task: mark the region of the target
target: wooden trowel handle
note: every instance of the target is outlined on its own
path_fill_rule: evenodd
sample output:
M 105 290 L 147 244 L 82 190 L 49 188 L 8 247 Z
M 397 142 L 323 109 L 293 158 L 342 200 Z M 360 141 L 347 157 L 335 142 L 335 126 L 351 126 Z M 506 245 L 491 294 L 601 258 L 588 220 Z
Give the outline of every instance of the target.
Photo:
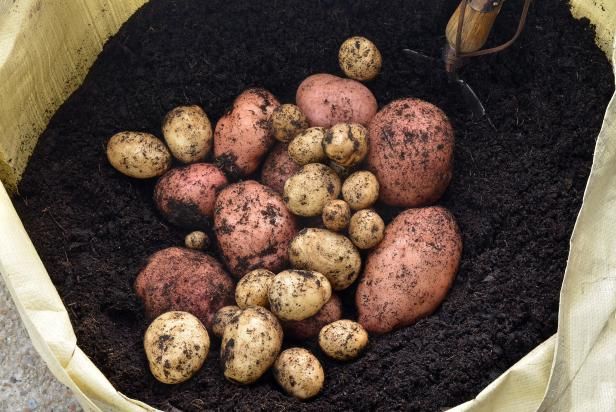
M 460 4 L 449 20 L 446 30 L 446 36 L 451 49 L 456 50 L 456 45 L 460 20 L 460 15 L 464 6 L 465 8 L 461 34 L 459 42 L 459 53 L 468 53 L 476 51 L 482 48 L 486 42 L 495 20 L 501 9 L 503 0 L 494 0 L 490 1 L 482 0 L 462 0 Z

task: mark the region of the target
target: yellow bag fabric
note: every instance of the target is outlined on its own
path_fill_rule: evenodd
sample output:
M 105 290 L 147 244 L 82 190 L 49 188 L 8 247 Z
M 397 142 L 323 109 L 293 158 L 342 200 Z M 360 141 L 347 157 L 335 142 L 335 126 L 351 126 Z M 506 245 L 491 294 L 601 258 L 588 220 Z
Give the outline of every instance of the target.
M 14 191 L 38 137 L 57 108 L 81 82 L 108 37 L 116 32 L 122 23 L 147 0 L 0 0 L 0 154 L 0 208 L 0 271 L 36 349 L 56 377 L 73 390 L 84 409 L 95 411 L 149 411 L 154 409 L 139 401 L 130 399 L 116 391 L 105 377 L 79 348 L 66 310 L 6 193 Z M 616 411 L 616 252 L 616 95 L 609 104 L 595 150 L 594 159 L 581 210 L 574 229 L 560 302 L 558 332 L 535 349 L 487 387 L 475 398 L 452 411 Z M 596 27 L 598 45 L 616 61 L 616 46 L 613 42 L 616 25 L 616 0 L 571 0 L 571 6 L 574 17 L 588 17 Z

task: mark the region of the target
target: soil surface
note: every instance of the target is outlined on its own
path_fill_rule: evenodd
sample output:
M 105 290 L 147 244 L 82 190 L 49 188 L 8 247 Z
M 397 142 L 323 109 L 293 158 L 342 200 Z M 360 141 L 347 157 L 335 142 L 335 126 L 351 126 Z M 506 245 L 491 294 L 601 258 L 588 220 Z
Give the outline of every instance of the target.
M 162 409 L 315 410 L 381 409 L 434 411 L 467 401 L 500 374 L 556 331 L 559 290 L 566 262 L 570 237 L 591 165 L 594 143 L 614 84 L 608 60 L 594 44 L 594 31 L 588 22 L 571 18 L 565 1 L 547 0 L 533 2 L 526 30 L 516 44 L 504 53 L 472 61 L 462 72 L 486 105 L 495 129 L 486 121 L 471 118 L 459 95 L 445 81 L 445 76 L 427 62 L 410 60 L 400 52 L 404 46 L 437 55 L 443 42 L 443 28 L 457 1 L 421 0 L 361 1 L 152 1 L 137 12 L 107 44 L 83 85 L 58 111 L 40 140 L 14 201 L 27 229 L 69 311 L 81 347 L 120 391 Z M 138 181 L 119 174 L 107 162 L 104 148 L 108 137 L 121 130 L 139 130 L 161 135 L 160 124 L 165 113 L 178 104 L 200 104 L 215 122 L 241 91 L 252 86 L 266 87 L 284 102 L 291 102 L 300 80 L 315 72 L 340 73 L 336 52 L 344 39 L 358 33 L 372 39 L 383 52 L 383 74 L 369 84 L 381 106 L 398 97 L 415 96 L 437 104 L 450 116 L 456 131 L 455 178 L 441 202 L 457 217 L 464 237 L 463 261 L 453 288 L 438 312 L 414 325 L 372 340 L 364 356 L 350 364 L 327 360 L 311 341 L 307 345 L 322 360 L 327 376 L 324 392 L 312 401 L 301 403 L 283 394 L 269 373 L 257 384 L 242 388 L 224 380 L 218 360 L 218 347 L 213 347 L 203 369 L 187 383 L 171 386 L 158 383 L 149 372 L 141 342 L 147 322 L 131 285 L 147 256 L 164 247 L 181 244 L 186 231 L 171 226 L 157 214 L 152 199 L 154 181 Z M 521 0 L 508 0 L 496 24 L 490 44 L 508 40 L 517 25 Z M 352 290 L 342 295 L 348 317 L 353 315 Z M 381 210 L 391 218 L 395 210 Z

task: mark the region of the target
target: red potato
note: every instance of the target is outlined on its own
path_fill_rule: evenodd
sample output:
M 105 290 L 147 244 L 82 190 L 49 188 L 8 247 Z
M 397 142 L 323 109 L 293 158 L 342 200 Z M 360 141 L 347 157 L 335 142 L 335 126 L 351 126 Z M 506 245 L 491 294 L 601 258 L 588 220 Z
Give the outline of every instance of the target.
M 282 324 L 285 336 L 289 336 L 297 340 L 304 340 L 316 337 L 324 326 L 342 318 L 342 304 L 340 299 L 336 294 L 332 294 L 330 300 L 313 316 L 303 320 L 297 321 L 283 321 Z
M 160 178 L 156 185 L 154 192 L 154 201 L 161 214 L 170 222 L 178 226 L 190 229 L 202 228 L 208 225 L 208 219 L 213 216 L 215 199 L 218 192 L 229 183 L 222 171 L 212 164 L 196 163 L 184 167 L 172 169 Z
M 462 241 L 459 229 L 452 214 L 442 207 L 429 207 L 418 209 L 410 209 L 403 212 L 394 219 L 386 229 L 384 238 L 367 258 L 364 273 L 359 283 L 356 293 L 356 303 L 358 311 L 358 321 L 369 333 L 385 333 L 397 328 L 409 325 L 434 312 L 444 299 L 453 282 L 460 263 L 462 248 Z
M 280 195 L 268 187 L 254 181 L 244 181 L 229 186 L 221 191 L 216 200 L 214 218 L 214 229 L 223 258 L 230 271 L 235 277 L 240 278 L 253 269 L 266 269 L 276 273 L 285 268 L 288 261 L 289 243 L 297 232 L 297 225 L 294 217 L 286 207 Z
M 430 205 L 439 199 L 445 191 L 452 177 L 454 141 L 454 132 L 446 115 L 437 107 L 419 99 L 407 98 L 391 102 L 376 114 L 369 125 L 369 152 L 366 160 L 367 168 L 375 174 L 380 184 L 379 198 L 384 204 L 401 207 L 416 207 Z
M 301 166 L 294 161 L 289 155 L 288 150 L 288 145 L 283 143 L 277 143 L 269 154 L 263 165 L 261 177 L 261 182 L 271 188 L 278 193 L 282 194 L 284 190 L 284 185 L 287 179 L 296 173 L 301 169 Z
M 308 119 L 310 126 L 324 127 L 328 128 L 338 123 L 359 123 L 366 126 L 378 110 L 377 102 L 371 91 L 364 85 L 354 80 L 340 78 L 336 76 L 322 73 L 309 76 L 299 86 L 296 93 L 296 103 Z
M 168 311 L 181 311 L 188 312 L 199 318 L 206 328 L 211 329 L 214 316 L 219 309 L 234 303 L 234 287 L 232 279 L 225 271 L 221 264 L 212 257 L 201 252 L 177 247 L 171 247 L 157 252 L 150 256 L 146 264 L 137 276 L 134 285 L 136 295 L 142 300 L 148 318 L 154 318 Z
M 236 98 L 230 111 L 225 114 L 217 123 L 214 134 L 214 155 L 225 172 L 237 176 L 244 176 L 256 172 L 263 158 L 275 141 L 269 121 L 272 113 L 280 104 L 276 98 L 267 90 L 256 88 L 245 91 Z

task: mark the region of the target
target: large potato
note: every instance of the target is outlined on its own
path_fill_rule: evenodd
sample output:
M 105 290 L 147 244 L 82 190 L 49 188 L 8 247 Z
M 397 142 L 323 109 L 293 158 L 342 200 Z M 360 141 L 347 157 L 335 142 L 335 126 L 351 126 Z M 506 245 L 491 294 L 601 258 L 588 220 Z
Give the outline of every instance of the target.
M 283 321 L 282 324 L 285 335 L 295 339 L 301 341 L 316 337 L 324 326 L 342 318 L 342 304 L 340 299 L 337 295 L 332 293 L 331 297 L 327 303 L 314 315 L 308 318 L 298 321 Z
M 167 148 L 161 140 L 148 133 L 124 131 L 116 134 L 111 137 L 107 144 L 106 154 L 111 165 L 120 172 L 130 177 L 144 179 L 159 176 L 166 172 L 171 165 L 171 154 Z
M 286 180 L 300 170 L 301 166 L 292 159 L 288 151 L 287 145 L 279 142 L 274 147 L 269 154 L 264 162 L 261 173 L 261 182 L 271 188 L 279 194 L 283 193 Z
M 163 120 L 162 131 L 166 142 L 174 157 L 183 163 L 190 163 L 202 161 L 210 153 L 212 146 L 212 129 L 210 121 L 208 117 L 201 107 L 195 105 L 190 106 L 180 106 L 175 108 L 168 112 Z
M 284 187 L 283 198 L 285 203 L 291 212 L 300 216 L 308 217 L 321 215 L 324 207 L 327 202 L 338 197 L 341 190 L 341 181 L 337 174 L 329 167 L 319 163 L 312 163 L 304 166 L 296 173 L 287 180 Z
M 296 99 L 297 105 L 307 117 L 311 126 L 324 127 L 328 128 L 337 123 L 359 123 L 366 126 L 375 114 L 378 108 L 376 99 L 370 90 L 362 84 L 354 80 L 341 78 L 328 74 L 316 74 L 308 77 L 301 83 L 296 92 Z
M 376 114 L 369 126 L 369 149 L 366 162 L 368 169 L 375 174 L 380 184 L 379 196 L 381 201 L 391 206 L 408 207 L 417 207 L 431 204 L 438 200 L 447 188 L 452 176 L 454 141 L 453 129 L 445 114 L 438 107 L 418 99 L 408 98 L 395 101 L 389 104 Z
M 171 247 L 154 253 L 148 260 L 145 266 L 138 275 L 134 284 L 136 295 L 142 300 L 147 316 L 153 318 L 167 311 L 184 311 L 195 315 L 208 329 L 211 327 L 214 315 L 221 307 L 233 304 L 233 282 L 220 263 L 210 256 L 198 251 L 175 247 Z
M 462 241 L 459 229 L 452 214 L 442 207 L 429 207 L 418 209 L 410 209 L 403 212 L 394 219 L 386 229 L 384 238 L 368 257 L 365 269 L 356 293 L 356 301 L 359 322 L 370 332 L 383 333 L 411 324 L 433 312 L 442 302 L 453 282 L 459 266 L 462 249 Z
M 297 232 L 295 218 L 287 209 L 281 197 L 271 189 L 254 181 L 244 181 L 229 186 L 221 191 L 216 200 L 214 218 L 214 228 L 221 253 L 227 266 L 233 275 L 239 278 L 253 269 L 261 268 L 276 272 L 281 271 L 288 261 L 288 246 L 290 241 Z
M 316 314 L 325 304 L 331 298 L 331 286 L 327 278 L 320 273 L 312 271 L 300 270 L 285 270 L 275 276 L 269 288 L 268 293 L 270 307 L 273 313 L 281 320 L 302 320 L 310 317 Z
M 228 184 L 225 174 L 213 164 L 198 163 L 172 169 L 160 178 L 154 189 L 154 201 L 161 214 L 170 222 L 178 226 L 190 229 L 207 227 L 214 211 L 214 206 L 217 193 Z
M 221 359 L 224 371 L 224 376 L 229 380 L 236 383 L 247 384 L 254 382 L 265 373 L 275 361 L 281 349 L 283 337 L 283 331 L 276 317 L 265 308 L 258 306 L 254 306 L 242 310 L 239 314 L 234 316 L 225 328 L 221 345 Z
M 214 155 L 221 166 L 228 174 L 243 176 L 253 173 L 257 170 L 263 158 L 275 141 L 272 132 L 270 121 L 270 117 L 276 107 L 280 105 L 277 99 L 268 91 L 256 88 L 247 90 L 235 99 L 232 109 L 220 118 L 216 126 L 214 136 Z

